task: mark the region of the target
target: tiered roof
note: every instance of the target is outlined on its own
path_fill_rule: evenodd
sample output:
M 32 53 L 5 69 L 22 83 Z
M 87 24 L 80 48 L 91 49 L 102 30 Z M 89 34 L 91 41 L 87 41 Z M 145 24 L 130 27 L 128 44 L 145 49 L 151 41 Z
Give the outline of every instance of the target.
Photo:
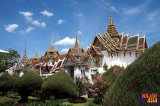
M 91 59 L 90 55 L 87 54 L 83 49 L 79 47 L 78 39 L 76 35 L 76 39 L 74 48 L 70 48 L 67 54 L 66 58 L 64 62 L 64 66 L 73 66 L 77 64 L 85 65 L 89 64 L 88 63 Z
M 37 51 L 34 57 L 30 59 L 31 64 L 35 64 L 41 62 L 41 58 L 40 60 L 39 56 Z
M 48 73 L 53 73 L 60 69 L 62 67 L 63 61 L 66 55 L 67 54 L 62 55 L 61 56 L 55 48 L 54 47 L 54 43 L 52 39 L 50 49 L 45 52 L 45 55 L 40 58 L 39 57 L 37 52 L 35 55 L 36 56 L 30 59 L 30 63 L 28 64 L 32 65 L 35 69 L 40 69 L 43 73 L 47 72 Z M 52 64 L 47 64 L 50 59 L 51 59 L 53 64 L 51 65 Z
M 51 42 L 50 50 L 47 50 L 44 56 L 41 57 L 42 61 L 48 61 L 49 59 L 53 59 L 58 58 L 56 57 L 60 55 L 59 54 L 57 50 L 55 49 L 53 39 Z
M 98 51 L 106 50 L 111 53 L 118 53 L 120 51 L 129 51 L 144 52 L 144 51 L 147 47 L 146 39 L 145 36 L 141 36 L 137 35 L 135 36 L 123 35 L 119 35 L 114 24 L 113 23 L 112 17 L 110 16 L 109 24 L 107 30 L 107 32 L 103 35 L 97 34 L 90 48 L 90 50 L 92 49 L 96 51 L 95 48 L 101 49 Z
M 107 29 L 107 33 L 112 37 L 110 38 L 115 38 L 119 37 L 118 33 L 112 19 L 112 16 L 110 14 L 110 18 L 109 23 Z

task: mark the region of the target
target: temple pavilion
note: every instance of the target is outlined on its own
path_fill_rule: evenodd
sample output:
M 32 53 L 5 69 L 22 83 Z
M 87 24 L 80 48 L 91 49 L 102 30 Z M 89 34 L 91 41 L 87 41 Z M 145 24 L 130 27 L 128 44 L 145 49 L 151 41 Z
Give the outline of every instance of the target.
M 66 73 L 68 73 L 71 77 L 71 78 L 75 79 L 77 77 L 84 77 L 87 73 L 90 67 L 90 61 L 92 60 L 91 56 L 86 53 L 83 49 L 84 48 L 80 48 L 79 45 L 78 40 L 76 35 L 76 37 L 75 46 L 72 48 L 70 48 L 67 54 L 63 64 L 63 67 Z
M 109 21 L 109 22 L 106 33 L 102 34 L 96 34 L 96 35 L 90 47 L 87 51 L 88 53 L 92 55 L 93 59 L 93 64 L 90 64 L 90 73 L 95 73 L 97 72 L 102 73 L 106 71 L 106 69 L 107 69 L 115 65 L 117 65 L 125 68 L 126 67 L 137 59 L 147 48 L 147 43 L 146 38 L 147 37 L 138 35 L 132 36 L 121 34 L 118 33 L 116 28 L 113 22 L 112 17 L 111 15 Z

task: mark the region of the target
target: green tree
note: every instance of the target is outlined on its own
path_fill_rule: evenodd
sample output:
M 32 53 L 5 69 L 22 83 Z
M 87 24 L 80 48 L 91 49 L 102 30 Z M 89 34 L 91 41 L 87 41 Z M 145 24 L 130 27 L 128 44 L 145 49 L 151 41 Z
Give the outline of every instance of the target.
M 18 84 L 18 76 L 14 75 L 9 75 L 8 73 L 4 73 L 1 77 L 0 75 L 0 92 L 2 92 L 2 95 L 6 94 L 7 92 L 11 90 L 15 90 Z
M 102 75 L 105 81 L 112 85 L 115 81 L 118 76 L 124 69 L 124 68 L 116 65 L 114 66 L 113 66 L 110 68 L 104 73 L 102 74 L 104 75 Z
M 42 83 L 43 81 L 42 77 L 39 76 L 39 74 L 33 71 L 29 71 L 27 72 L 21 77 L 20 78 L 19 85 L 18 86 L 18 90 L 17 90 L 20 95 L 22 99 L 22 101 L 27 102 L 28 100 L 28 96 L 29 96 L 36 90 L 40 90 L 41 88 Z
M 48 76 L 48 78 L 44 80 L 44 82 L 42 86 L 42 92 L 49 97 L 52 96 L 54 96 L 56 98 L 65 98 L 69 97 L 78 96 L 78 89 L 76 85 L 72 79 L 70 78 L 68 74 L 63 71 L 59 71 L 61 72 L 56 73 L 51 76 Z
M 146 92 L 149 93 L 159 93 L 160 87 L 160 42 L 157 43 L 147 50 L 134 62 L 128 66 L 127 67 L 122 73 L 120 73 L 115 82 L 111 87 L 106 93 L 104 101 L 104 106 L 137 106 L 148 105 L 146 106 L 153 105 L 157 105 L 155 104 L 141 104 L 140 98 L 141 100 L 142 96 L 142 93 Z
M 3 72 L 7 69 L 13 66 L 14 66 L 14 65 L 18 60 L 20 57 L 20 56 L 16 50 L 10 49 L 9 48 L 9 53 L 1 53 L 0 51 L 0 72 Z

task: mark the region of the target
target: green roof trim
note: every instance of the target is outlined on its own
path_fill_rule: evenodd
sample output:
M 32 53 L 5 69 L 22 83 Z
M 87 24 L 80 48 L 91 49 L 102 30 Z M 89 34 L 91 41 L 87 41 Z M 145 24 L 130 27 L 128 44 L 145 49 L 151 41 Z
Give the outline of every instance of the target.
M 125 44 L 127 41 L 127 36 L 125 36 L 124 35 L 122 44 Z
M 139 41 L 139 45 L 142 45 L 144 41 L 144 38 L 140 38 Z
M 128 41 L 128 44 L 133 44 L 137 43 L 137 36 L 133 37 L 130 37 Z
M 85 56 L 82 61 L 85 62 L 87 62 L 89 60 L 89 56 Z

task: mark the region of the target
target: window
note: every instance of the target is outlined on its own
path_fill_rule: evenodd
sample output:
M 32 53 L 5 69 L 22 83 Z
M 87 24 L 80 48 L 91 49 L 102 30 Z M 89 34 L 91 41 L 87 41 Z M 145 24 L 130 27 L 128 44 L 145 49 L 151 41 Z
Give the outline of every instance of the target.
M 67 62 L 70 63 L 72 62 L 71 58 L 68 58 Z
M 85 74 L 84 70 L 81 70 L 81 75 L 84 76 L 85 76 Z

